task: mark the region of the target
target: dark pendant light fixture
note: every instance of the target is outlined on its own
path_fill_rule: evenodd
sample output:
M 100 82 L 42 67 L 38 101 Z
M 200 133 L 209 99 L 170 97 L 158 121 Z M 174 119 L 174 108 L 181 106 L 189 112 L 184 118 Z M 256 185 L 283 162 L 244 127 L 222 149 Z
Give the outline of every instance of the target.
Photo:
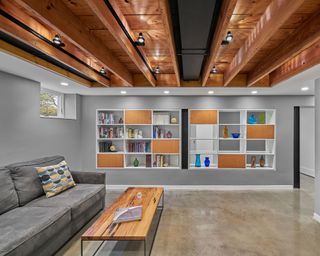
M 233 35 L 231 31 L 228 31 L 226 36 L 224 40 L 223 40 L 221 44 L 224 45 L 228 45 L 231 41 L 232 43 L 233 37 Z
M 211 71 L 212 74 L 216 74 L 218 71 L 216 67 L 214 66 Z
M 158 65 L 154 70 L 155 75 L 156 74 L 160 74 L 160 67 Z
M 57 33 L 52 40 L 52 41 L 54 44 L 55 45 L 59 47 L 64 47 L 65 45 L 62 41 L 59 35 Z
M 144 46 L 145 44 L 145 39 L 142 32 L 140 32 L 138 37 L 136 41 L 135 42 L 136 45 L 139 46 Z
M 104 67 L 102 67 L 99 72 L 103 75 L 106 75 L 106 71 Z

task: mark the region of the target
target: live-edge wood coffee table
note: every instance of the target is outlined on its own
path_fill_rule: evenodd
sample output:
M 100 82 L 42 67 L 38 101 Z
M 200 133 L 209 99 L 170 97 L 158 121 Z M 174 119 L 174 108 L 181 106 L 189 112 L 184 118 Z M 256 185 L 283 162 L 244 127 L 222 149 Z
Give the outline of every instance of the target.
M 157 210 L 160 210 L 160 214 L 156 226 L 156 230 L 152 240 L 152 241 L 148 256 L 151 254 L 152 249 L 164 206 L 164 189 L 159 187 L 152 188 L 129 188 L 123 193 L 120 196 L 109 208 L 105 209 L 103 213 L 85 233 L 81 237 L 81 256 L 83 256 L 83 245 L 84 241 L 103 241 L 93 254 L 94 256 L 106 241 L 142 241 L 144 244 L 144 255 L 147 256 L 147 237 L 155 214 Z M 123 222 L 125 223 L 113 224 L 112 222 L 116 208 L 122 208 L 142 205 L 142 219 L 139 221 Z M 142 193 L 140 200 L 137 196 L 138 191 Z

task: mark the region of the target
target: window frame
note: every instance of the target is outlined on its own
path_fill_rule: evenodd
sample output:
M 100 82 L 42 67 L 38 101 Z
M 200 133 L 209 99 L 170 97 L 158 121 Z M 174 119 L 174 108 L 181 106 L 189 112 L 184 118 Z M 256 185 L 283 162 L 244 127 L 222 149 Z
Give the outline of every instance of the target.
M 45 116 L 40 113 L 40 117 L 42 118 L 57 119 L 64 119 L 65 117 L 65 104 L 64 95 L 63 93 L 52 90 L 45 88 L 41 87 L 40 90 L 39 99 L 41 95 L 41 93 L 48 93 L 52 94 L 56 96 L 58 96 L 58 105 L 57 116 Z M 40 111 L 40 100 L 39 102 L 39 113 Z

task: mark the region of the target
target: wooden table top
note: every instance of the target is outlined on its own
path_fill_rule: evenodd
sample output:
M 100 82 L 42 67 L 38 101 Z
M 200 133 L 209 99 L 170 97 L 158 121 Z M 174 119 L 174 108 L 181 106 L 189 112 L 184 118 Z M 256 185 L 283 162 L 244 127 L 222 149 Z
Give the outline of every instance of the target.
M 81 237 L 82 240 L 143 240 L 146 238 L 158 205 L 164 190 L 161 188 L 129 188 L 108 208 L 101 215 L 94 223 Z M 142 205 L 142 220 L 127 222 L 116 224 L 112 224 L 113 217 L 117 208 L 129 207 Z M 138 192 L 142 192 L 142 198 L 138 199 L 136 196 Z

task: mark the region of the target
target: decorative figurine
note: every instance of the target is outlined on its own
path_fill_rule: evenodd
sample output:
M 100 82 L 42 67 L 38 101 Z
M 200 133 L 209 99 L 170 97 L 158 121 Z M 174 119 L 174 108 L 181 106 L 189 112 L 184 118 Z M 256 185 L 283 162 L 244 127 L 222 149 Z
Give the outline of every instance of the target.
M 170 120 L 171 125 L 172 124 L 176 124 L 177 122 L 177 118 L 174 116 L 172 116 Z
M 264 167 L 265 165 L 265 160 L 263 154 L 260 158 L 259 162 L 260 166 L 260 167 Z
M 210 161 L 209 157 L 205 157 L 205 162 L 204 160 L 205 167 L 209 167 L 210 165 Z
M 254 114 L 251 114 L 248 120 L 248 124 L 257 124 L 257 119 L 256 119 Z
M 133 160 L 133 165 L 134 167 L 138 167 L 139 165 L 139 161 L 136 157 L 134 161 Z
M 195 167 L 201 167 L 201 163 L 200 154 L 196 154 L 195 165 Z
M 172 136 L 173 136 L 171 131 L 168 131 L 166 134 L 166 138 L 172 138 Z
M 252 156 L 251 159 L 251 168 L 256 168 L 256 156 Z
M 224 126 L 223 131 L 223 136 L 224 138 L 228 138 L 229 136 L 229 131 L 227 126 Z
M 123 120 L 121 116 L 118 123 L 120 124 L 123 124 Z
M 143 138 L 143 132 L 144 131 L 140 130 L 138 132 L 138 138 L 141 139 Z
M 116 152 L 116 146 L 113 144 L 112 144 L 109 149 L 111 152 Z

